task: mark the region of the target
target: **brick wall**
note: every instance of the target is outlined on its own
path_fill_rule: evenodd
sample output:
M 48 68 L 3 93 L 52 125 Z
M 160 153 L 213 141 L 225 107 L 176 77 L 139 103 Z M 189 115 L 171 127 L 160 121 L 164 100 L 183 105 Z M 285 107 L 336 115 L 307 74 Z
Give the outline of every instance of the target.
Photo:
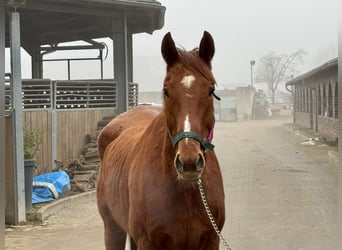
M 318 116 L 318 131 L 319 135 L 331 141 L 335 141 L 338 136 L 338 132 L 337 128 L 338 124 L 338 120 L 333 118 Z
M 310 117 L 309 113 L 299 112 L 295 112 L 295 124 L 298 125 L 299 125 L 306 128 L 310 128 Z

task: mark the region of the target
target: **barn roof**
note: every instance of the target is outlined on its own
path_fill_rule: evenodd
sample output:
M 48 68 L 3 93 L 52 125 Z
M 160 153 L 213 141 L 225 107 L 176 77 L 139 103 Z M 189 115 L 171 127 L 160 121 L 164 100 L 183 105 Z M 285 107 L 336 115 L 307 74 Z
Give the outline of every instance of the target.
M 294 85 L 298 83 L 302 83 L 303 80 L 325 71 L 329 70 L 335 67 L 336 69 L 338 66 L 338 58 L 335 58 L 328 61 L 320 66 L 309 71 L 303 74 L 298 76 L 285 84 L 288 85 Z
M 161 29 L 164 24 L 165 7 L 155 0 L 25 0 L 8 0 L 7 5 L 10 9 L 15 7 L 20 14 L 21 24 L 21 42 L 23 47 L 29 48 L 33 45 L 42 45 L 79 40 L 83 40 L 106 37 L 110 37 L 117 28 L 119 21 L 125 13 L 127 20 L 127 28 L 130 33 L 151 33 L 155 30 Z M 8 47 L 8 29 L 7 34 L 6 44 Z M 8 16 L 6 20 L 8 23 Z

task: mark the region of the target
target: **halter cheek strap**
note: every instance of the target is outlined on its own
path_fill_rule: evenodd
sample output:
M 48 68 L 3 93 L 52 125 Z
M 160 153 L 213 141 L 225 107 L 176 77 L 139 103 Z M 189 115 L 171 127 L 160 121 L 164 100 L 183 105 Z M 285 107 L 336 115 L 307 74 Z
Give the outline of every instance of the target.
M 178 134 L 174 137 L 172 139 L 171 134 L 170 134 L 172 145 L 175 147 L 179 141 L 185 138 L 189 138 L 197 140 L 201 144 L 204 149 L 213 150 L 215 146 L 211 143 L 213 133 L 213 129 L 212 128 L 208 137 L 208 140 L 205 139 L 195 132 L 182 132 Z

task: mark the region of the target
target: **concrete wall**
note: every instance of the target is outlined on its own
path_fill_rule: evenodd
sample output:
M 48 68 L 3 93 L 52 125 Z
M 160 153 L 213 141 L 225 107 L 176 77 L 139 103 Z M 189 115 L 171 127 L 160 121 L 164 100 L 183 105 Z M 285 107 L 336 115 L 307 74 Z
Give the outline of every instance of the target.
M 138 103 L 141 104 L 146 103 L 163 104 L 162 95 L 163 94 L 159 91 L 152 91 L 148 92 L 139 92 L 138 97 Z
M 251 119 L 252 115 L 253 99 L 256 92 L 255 88 L 250 86 L 246 87 L 237 87 L 236 90 L 236 105 L 237 119 L 238 121 Z
M 237 87 L 236 90 L 217 90 L 216 93 L 220 98 L 221 96 L 221 101 L 215 101 L 215 116 L 217 120 L 227 121 L 246 120 L 251 119 L 252 113 L 253 99 L 256 92 L 254 87 L 249 86 L 247 87 Z M 157 91 L 153 92 L 139 92 L 138 99 L 140 104 L 144 103 L 163 104 L 162 93 Z M 233 101 L 236 103 L 231 103 Z

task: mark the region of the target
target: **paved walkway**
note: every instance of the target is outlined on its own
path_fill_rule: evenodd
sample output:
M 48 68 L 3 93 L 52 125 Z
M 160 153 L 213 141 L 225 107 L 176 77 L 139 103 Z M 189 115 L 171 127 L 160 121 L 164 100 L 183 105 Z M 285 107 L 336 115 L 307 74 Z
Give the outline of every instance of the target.
M 295 135 L 287 129 L 282 124 L 292 120 L 261 120 L 232 123 L 217 123 L 214 142 L 223 173 L 225 186 L 227 218 L 223 233 L 233 250 L 332 250 L 337 250 L 336 241 L 336 206 L 337 164 L 327 156 L 329 147 L 317 146 L 304 146 L 300 144 L 303 139 Z M 96 249 L 104 249 L 103 242 L 103 229 L 102 222 L 98 214 L 94 195 L 72 203 L 68 207 L 51 216 L 41 225 L 6 228 L 6 249 L 23 249 L 27 250 L 54 249 L 58 250 L 77 249 L 91 250 Z

